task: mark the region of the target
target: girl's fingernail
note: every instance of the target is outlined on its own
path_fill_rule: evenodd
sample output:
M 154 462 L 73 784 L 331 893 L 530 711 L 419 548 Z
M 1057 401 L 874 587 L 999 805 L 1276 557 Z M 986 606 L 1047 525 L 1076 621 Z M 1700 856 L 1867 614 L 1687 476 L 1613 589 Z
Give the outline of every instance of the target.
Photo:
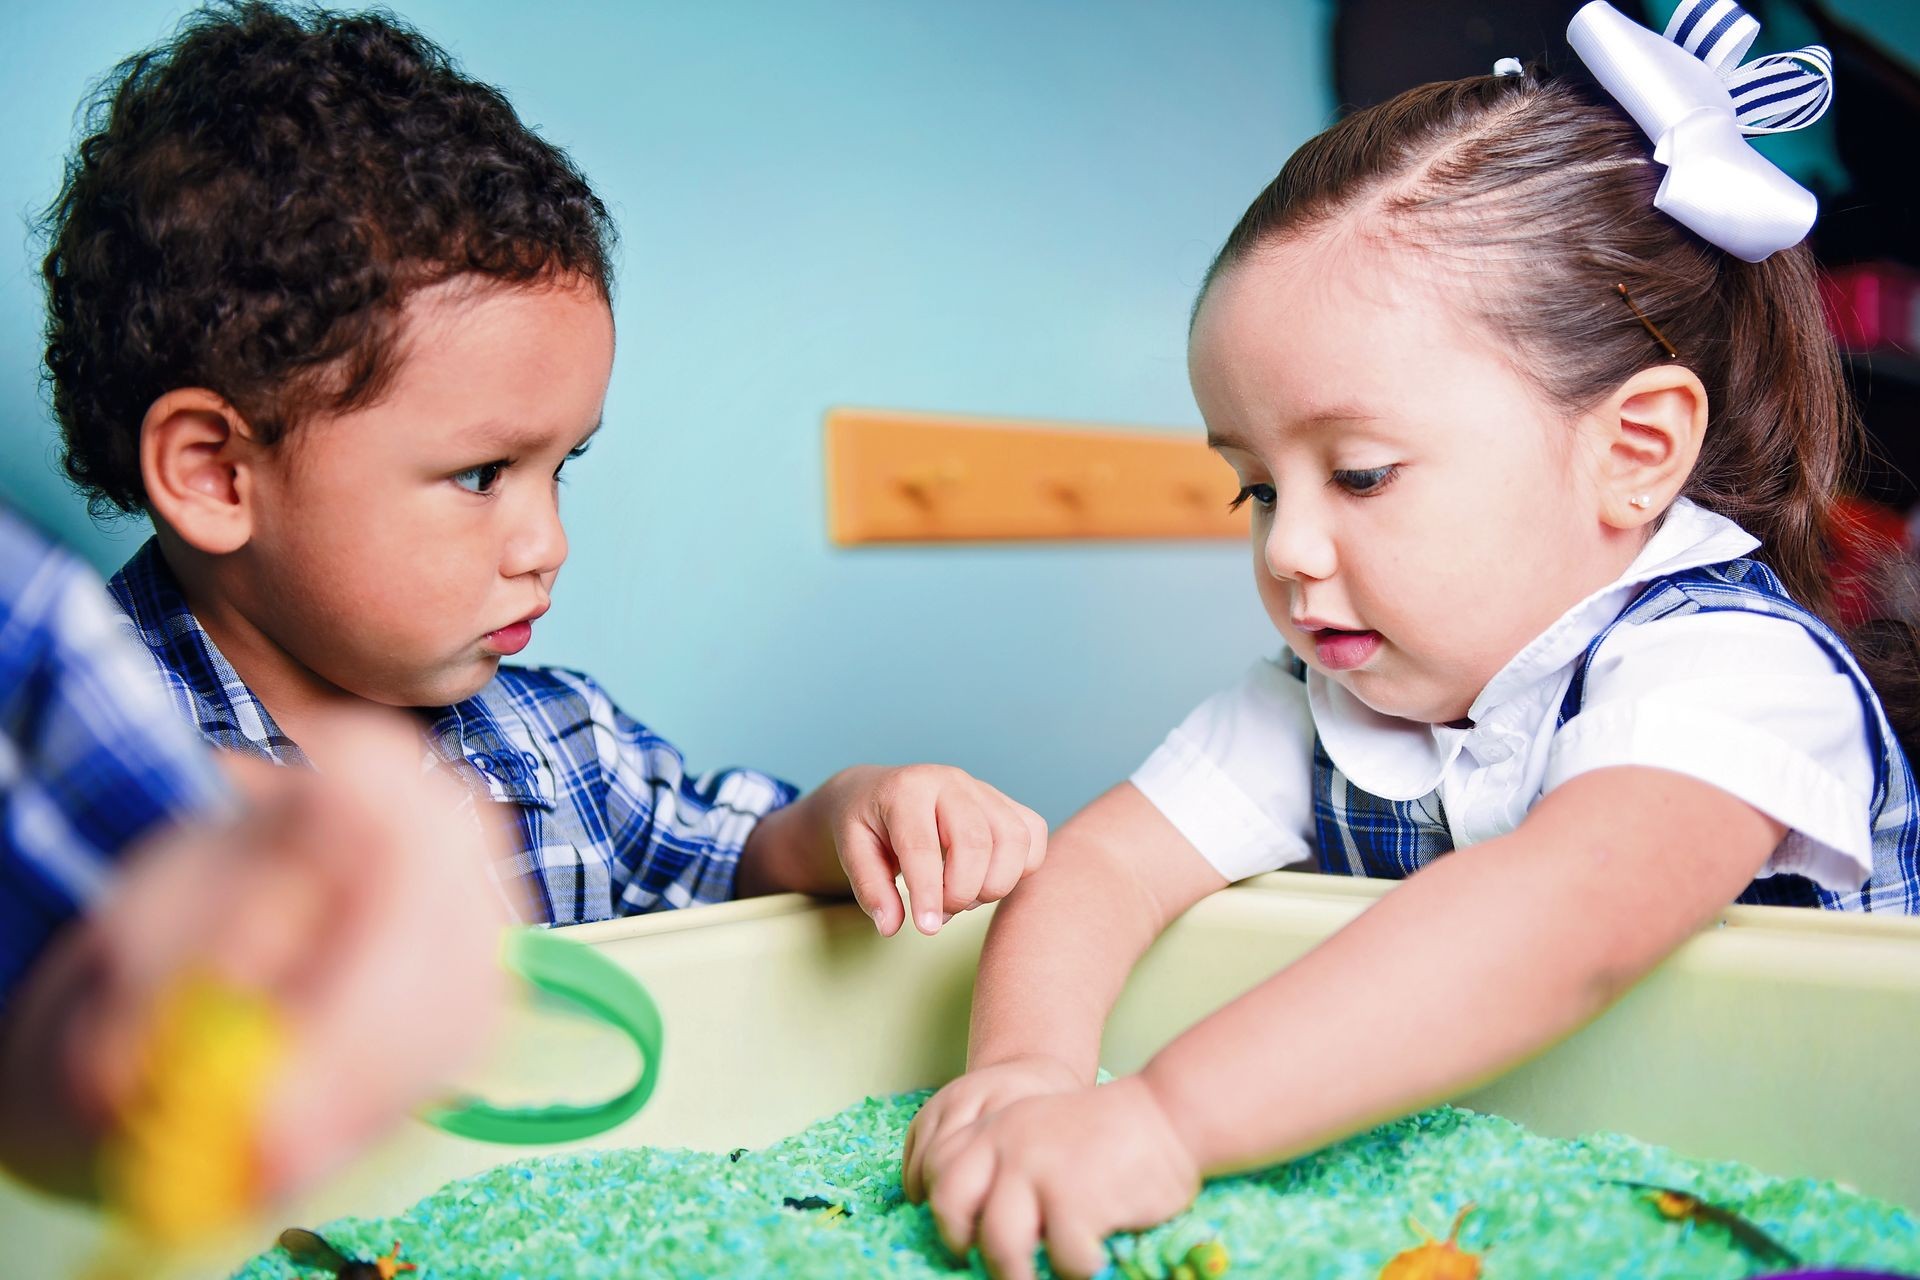
M 967 906 L 962 910 L 970 911 L 982 905 L 980 900 L 976 899 L 967 904 Z
M 921 922 L 924 931 L 930 933 L 935 931 L 945 922 L 943 915 L 930 910 L 922 913 Z

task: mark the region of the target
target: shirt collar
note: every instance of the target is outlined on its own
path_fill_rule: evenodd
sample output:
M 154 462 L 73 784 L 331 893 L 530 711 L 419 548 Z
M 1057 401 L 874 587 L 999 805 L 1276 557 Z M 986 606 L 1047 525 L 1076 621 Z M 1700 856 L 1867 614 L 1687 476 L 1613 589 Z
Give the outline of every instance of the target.
M 265 758 L 281 765 L 305 766 L 310 763 L 297 744 L 281 730 L 269 712 L 227 660 L 191 610 L 176 578 L 160 551 L 157 539 L 150 538 L 110 581 L 109 588 L 141 640 L 191 703 L 189 710 L 197 729 L 216 746 Z M 542 786 L 539 770 L 514 767 L 522 754 L 511 748 L 496 718 L 485 704 L 483 693 L 452 706 L 430 710 L 428 741 L 435 755 L 454 766 L 470 785 L 488 792 L 495 800 L 554 809 L 554 800 Z
M 223 655 L 188 606 L 176 577 L 165 561 L 156 538 L 149 538 L 109 582 L 110 592 L 163 672 L 199 731 L 215 746 L 264 758 L 281 765 L 305 765 L 310 763 L 296 744 L 282 732 L 269 712 Z
M 1573 605 L 1502 667 L 1473 701 L 1467 718 L 1476 725 L 1487 721 L 1500 707 L 1545 686 L 1575 659 L 1650 581 L 1686 570 L 1736 559 L 1759 547 L 1759 541 L 1731 520 L 1682 498 L 1675 502 L 1647 544 L 1617 579 Z M 1339 684 L 1309 668 L 1305 678 L 1315 728 L 1329 757 L 1348 779 L 1363 790 L 1389 800 L 1410 800 L 1432 793 L 1473 729 L 1401 719 L 1375 711 Z

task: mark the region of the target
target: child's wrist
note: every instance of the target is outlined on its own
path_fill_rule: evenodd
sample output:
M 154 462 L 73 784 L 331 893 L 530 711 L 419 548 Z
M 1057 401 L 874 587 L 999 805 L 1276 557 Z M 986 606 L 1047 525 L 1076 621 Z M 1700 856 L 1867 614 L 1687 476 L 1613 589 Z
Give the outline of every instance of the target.
M 837 833 L 868 772 L 878 770 L 873 766 L 854 766 L 835 773 L 813 791 L 801 795 L 790 804 L 765 815 L 750 833 L 743 848 L 738 892 L 743 896 L 772 892 L 798 892 L 827 897 L 848 893 L 851 884 L 840 856 Z
M 1088 1087 L 1095 1082 L 1097 1071 L 1081 1069 L 1065 1055 L 1041 1050 L 1023 1050 L 981 1055 L 967 1067 L 970 1072 L 992 1069 L 1020 1069 L 1055 1079 L 1057 1083 L 1069 1088 Z
M 1195 1169 L 1203 1173 L 1226 1167 L 1237 1153 L 1224 1149 L 1222 1144 L 1212 1140 L 1213 1130 L 1208 1117 L 1191 1090 L 1178 1074 L 1156 1058 L 1143 1067 L 1137 1076 L 1146 1094 L 1154 1103 L 1174 1140 L 1192 1161 Z

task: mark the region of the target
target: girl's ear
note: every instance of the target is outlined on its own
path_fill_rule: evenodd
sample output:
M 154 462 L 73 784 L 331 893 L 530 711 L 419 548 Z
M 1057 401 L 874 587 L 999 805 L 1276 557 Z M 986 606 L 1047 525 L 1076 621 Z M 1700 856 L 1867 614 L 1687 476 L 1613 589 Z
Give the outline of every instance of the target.
M 191 547 L 209 555 L 228 554 L 243 547 L 252 535 L 254 473 L 263 449 L 243 415 L 222 397 L 202 387 L 168 391 L 152 403 L 143 419 L 140 443 L 141 474 L 150 512 Z
M 1596 491 L 1602 523 L 1619 530 L 1638 529 L 1656 520 L 1681 492 L 1698 458 L 1710 412 L 1705 387 L 1691 369 L 1676 363 L 1644 369 L 1628 379 L 1589 414 L 1597 468 Z

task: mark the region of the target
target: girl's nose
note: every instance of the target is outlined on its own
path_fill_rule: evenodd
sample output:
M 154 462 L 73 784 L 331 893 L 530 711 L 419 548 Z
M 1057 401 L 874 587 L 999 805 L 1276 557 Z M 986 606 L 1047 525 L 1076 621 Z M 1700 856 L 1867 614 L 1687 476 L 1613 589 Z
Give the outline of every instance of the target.
M 1263 546 L 1263 557 L 1267 571 L 1276 578 L 1287 580 L 1323 580 L 1332 576 L 1336 567 L 1335 546 L 1322 525 L 1296 506 L 1293 510 L 1276 513 Z

